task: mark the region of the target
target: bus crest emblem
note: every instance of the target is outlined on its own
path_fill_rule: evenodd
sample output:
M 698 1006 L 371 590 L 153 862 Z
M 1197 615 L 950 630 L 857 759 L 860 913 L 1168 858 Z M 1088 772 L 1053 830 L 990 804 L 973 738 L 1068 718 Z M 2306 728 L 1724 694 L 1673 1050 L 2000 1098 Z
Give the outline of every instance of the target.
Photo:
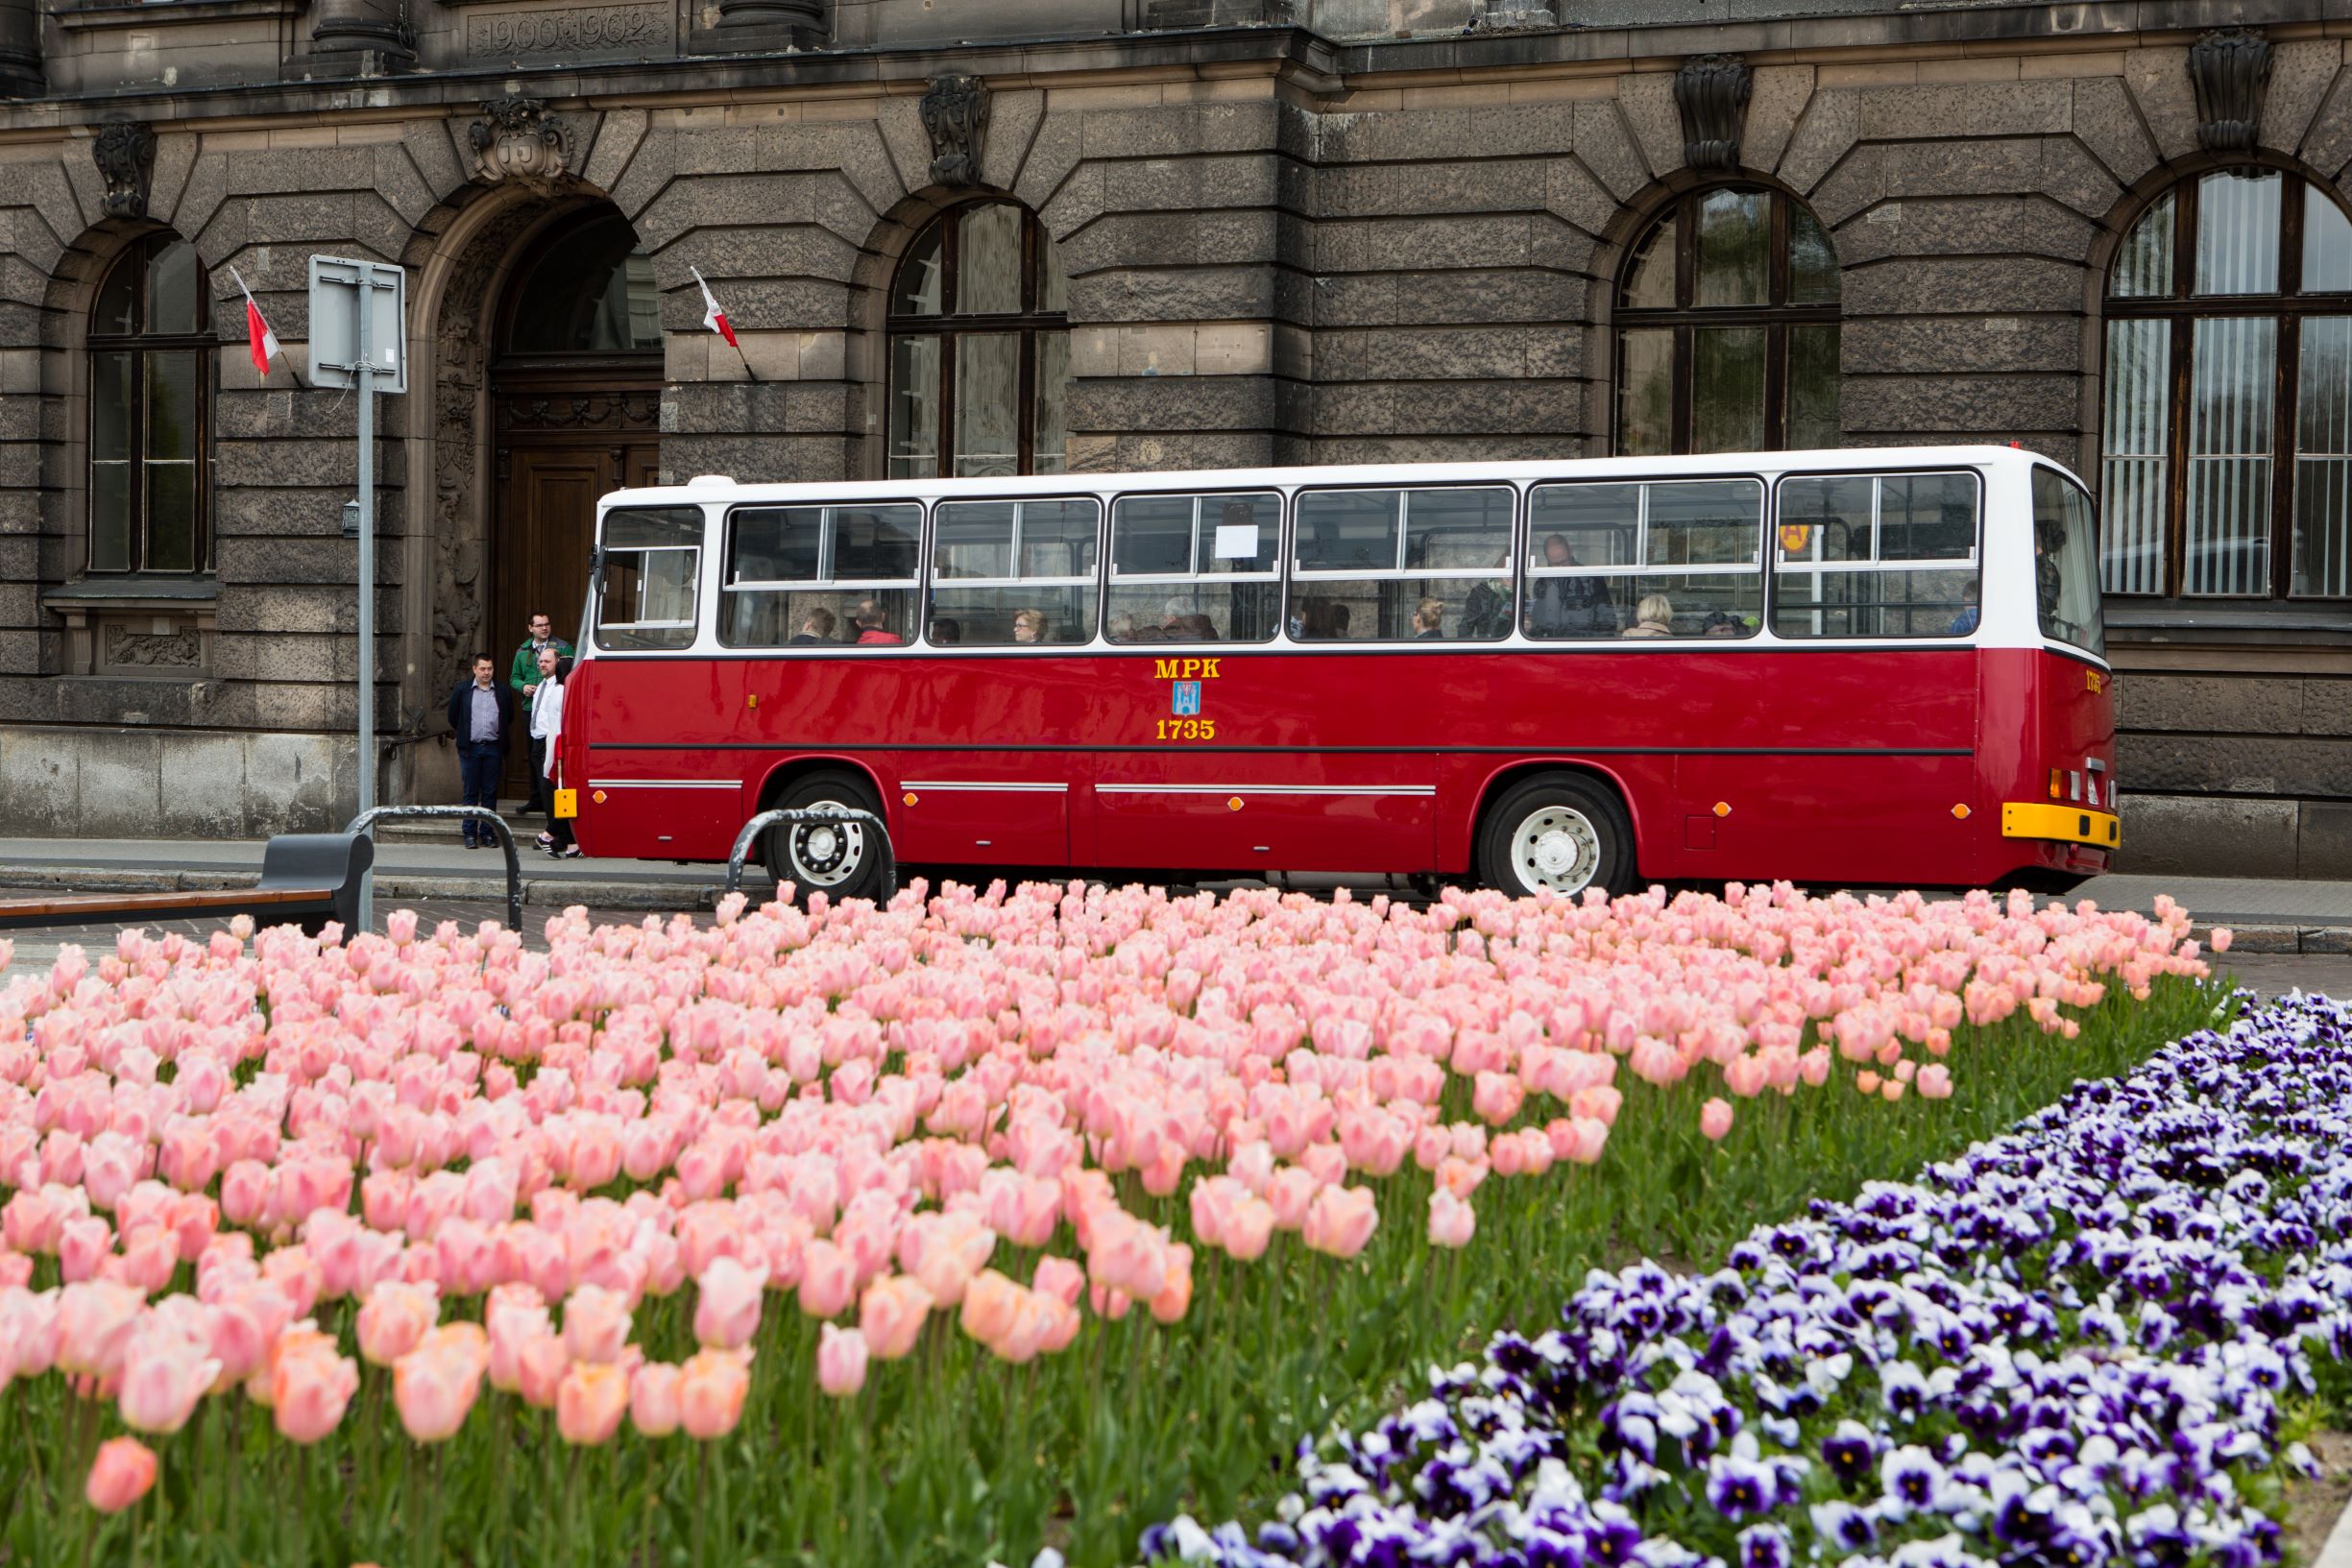
M 1172 684 L 1172 713 L 1177 716 L 1198 716 L 1201 711 L 1202 682 L 1197 681 L 1178 681 Z

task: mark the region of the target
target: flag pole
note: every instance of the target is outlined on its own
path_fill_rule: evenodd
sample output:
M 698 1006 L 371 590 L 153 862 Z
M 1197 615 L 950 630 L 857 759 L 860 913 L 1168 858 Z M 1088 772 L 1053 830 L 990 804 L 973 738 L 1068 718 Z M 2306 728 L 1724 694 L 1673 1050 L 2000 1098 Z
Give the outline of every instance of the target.
M 696 280 L 704 296 L 708 309 L 705 326 L 716 332 L 737 351 L 748 383 L 762 384 L 725 319 L 706 279 L 697 268 L 690 267 L 690 271 Z
M 242 278 L 237 269 L 232 265 L 230 270 L 232 278 L 239 288 L 254 316 L 259 316 L 257 302 L 254 301 L 250 288 Z M 300 374 L 293 367 L 290 354 L 288 354 L 288 373 L 294 379 L 296 386 L 301 389 L 307 390 L 306 386 Z

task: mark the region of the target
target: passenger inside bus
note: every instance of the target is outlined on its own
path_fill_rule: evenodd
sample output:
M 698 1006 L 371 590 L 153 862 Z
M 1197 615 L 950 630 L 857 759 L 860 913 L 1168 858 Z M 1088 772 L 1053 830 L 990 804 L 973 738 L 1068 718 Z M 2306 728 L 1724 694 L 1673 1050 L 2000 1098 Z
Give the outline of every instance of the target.
M 1032 644 L 1047 640 L 1047 618 L 1042 609 L 1025 608 L 1014 614 L 1011 624 L 1012 638 L 1017 644 Z
M 1703 634 L 1708 637 L 1719 637 L 1734 638 L 1745 635 L 1746 628 L 1740 619 L 1725 612 L 1718 610 L 1709 613 L 1703 623 Z
M 1619 634 L 1624 638 L 1635 639 L 1669 638 L 1676 635 L 1673 625 L 1673 607 L 1667 595 L 1653 593 L 1643 597 L 1636 608 L 1636 623 Z
M 958 644 L 961 639 L 959 622 L 952 618 L 934 616 L 931 629 L 931 639 L 934 644 L 945 645 Z
M 1606 581 L 1593 576 L 1537 576 L 1531 584 L 1527 634 L 1540 638 L 1612 637 L 1618 635 L 1620 624 L 1617 612 L 1610 600 Z M 1564 535 L 1554 532 L 1543 543 L 1543 566 L 1554 568 L 1572 568 L 1581 565 Z
M 887 615 L 876 598 L 868 597 L 861 601 L 854 621 L 856 635 L 854 640 L 857 645 L 898 645 L 904 643 L 905 638 L 889 628 Z
M 1219 638 L 1214 624 L 1206 615 L 1198 613 L 1184 613 L 1171 615 L 1160 629 L 1167 640 L 1215 640 Z
M 832 643 L 838 619 L 832 611 L 820 606 L 812 609 L 803 620 L 800 631 L 789 639 L 791 646 Z
M 1425 597 L 1418 602 L 1414 618 L 1415 639 L 1437 639 L 1443 638 L 1443 623 L 1445 607 L 1443 600 L 1433 597 Z

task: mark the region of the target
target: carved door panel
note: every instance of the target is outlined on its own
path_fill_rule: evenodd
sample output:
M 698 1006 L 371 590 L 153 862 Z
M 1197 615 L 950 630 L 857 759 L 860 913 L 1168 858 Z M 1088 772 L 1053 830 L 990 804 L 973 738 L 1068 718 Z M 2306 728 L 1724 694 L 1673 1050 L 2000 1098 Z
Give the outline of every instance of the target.
M 529 615 L 542 609 L 551 615 L 558 635 L 576 642 L 580 635 L 597 500 L 612 490 L 653 482 L 658 465 L 658 444 L 618 433 L 510 446 L 499 452 L 499 509 L 489 649 L 503 676 L 515 652 L 527 635 Z M 528 746 L 511 748 L 502 793 L 516 799 L 529 794 Z

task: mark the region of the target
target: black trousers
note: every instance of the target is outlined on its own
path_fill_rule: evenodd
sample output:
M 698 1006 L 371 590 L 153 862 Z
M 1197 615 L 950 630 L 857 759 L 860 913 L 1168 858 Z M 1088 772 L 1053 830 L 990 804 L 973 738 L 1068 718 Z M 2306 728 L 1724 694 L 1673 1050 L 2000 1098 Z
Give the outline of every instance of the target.
M 525 814 L 535 812 L 546 814 L 551 810 L 551 802 L 546 777 L 546 737 L 533 736 L 529 737 L 530 766 L 529 793 L 523 810 Z
M 484 807 L 496 811 L 503 760 L 500 748 L 495 744 L 460 745 L 459 758 L 465 805 Z M 496 843 L 494 829 L 477 825 L 475 819 L 470 817 L 463 820 L 462 832 L 465 842 L 472 844 L 478 840 L 484 843 Z

